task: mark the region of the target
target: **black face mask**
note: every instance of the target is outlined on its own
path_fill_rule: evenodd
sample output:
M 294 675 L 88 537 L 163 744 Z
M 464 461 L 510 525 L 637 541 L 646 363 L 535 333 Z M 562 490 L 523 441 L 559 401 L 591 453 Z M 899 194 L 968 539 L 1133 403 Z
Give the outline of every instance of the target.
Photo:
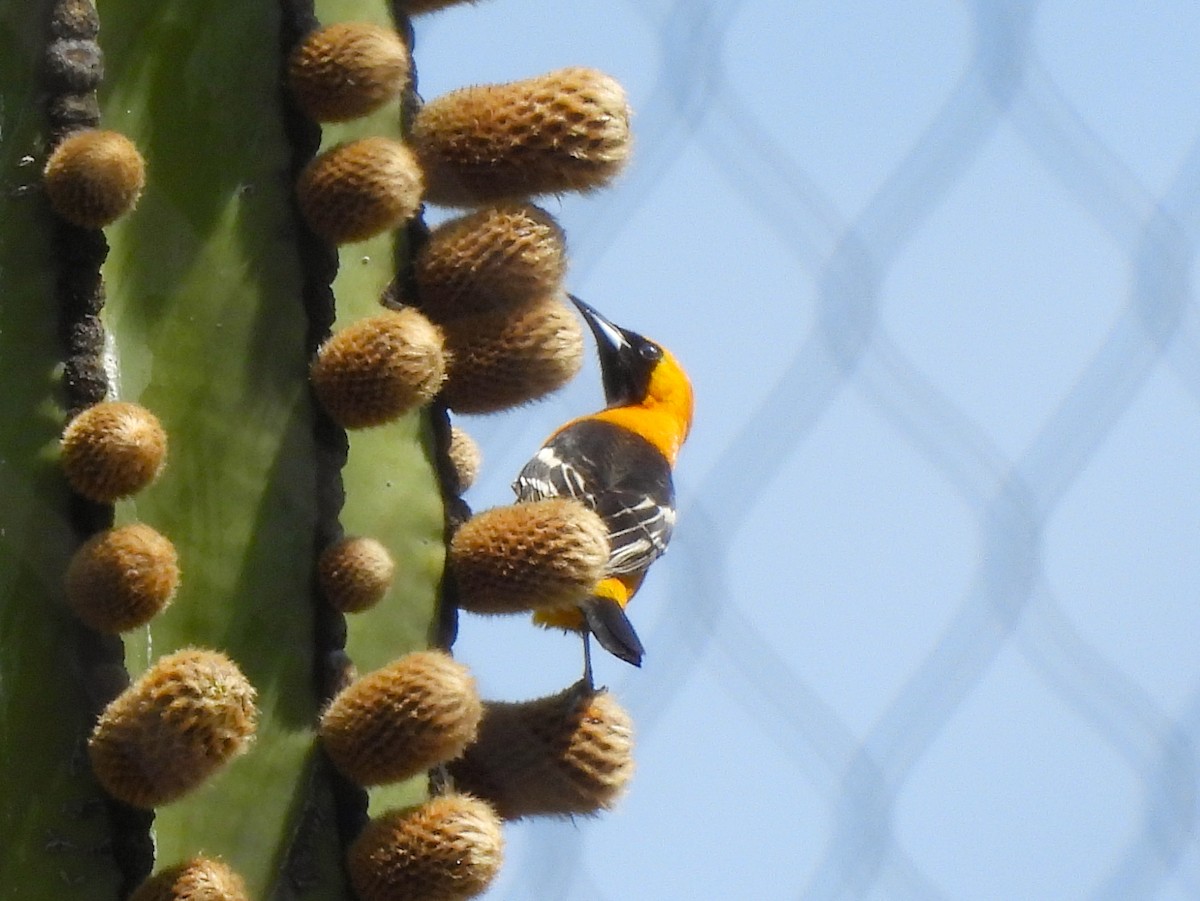
M 596 340 L 606 401 L 610 407 L 638 403 L 645 398 L 652 372 L 663 356 L 662 347 L 639 334 L 617 326 L 577 297 L 568 295 L 587 322 Z

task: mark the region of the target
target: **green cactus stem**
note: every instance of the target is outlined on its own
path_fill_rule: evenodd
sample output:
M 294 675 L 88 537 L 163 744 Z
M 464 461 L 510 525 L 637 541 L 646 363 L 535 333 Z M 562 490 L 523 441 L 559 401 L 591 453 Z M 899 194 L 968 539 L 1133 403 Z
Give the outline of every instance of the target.
M 323 146 L 366 135 L 401 136 L 401 103 L 321 132 L 292 106 L 284 85 L 286 46 L 317 21 L 362 20 L 396 28 L 384 0 L 321 0 L 316 5 L 222 0 L 200 4 L 98 0 L 104 77 L 97 91 L 100 124 L 131 139 L 146 160 L 146 184 L 137 208 L 105 229 L 107 256 L 96 232 L 66 228 L 52 215 L 38 181 L 60 121 L 47 118 L 43 56 L 55 1 L 0 3 L 0 362 L 7 387 L 0 394 L 0 883 L 20 896 L 115 900 L 149 873 L 201 854 L 220 858 L 244 879 L 251 898 L 350 898 L 343 853 L 366 814 L 366 796 L 340 778 L 318 750 L 314 732 L 319 709 L 352 665 L 365 672 L 435 639 L 444 548 L 444 514 L 430 413 L 418 410 L 387 426 L 346 435 L 316 405 L 308 383 L 309 360 L 328 331 L 372 313 L 408 252 L 404 229 L 334 251 L 310 234 L 296 212 L 295 173 Z M 196 791 L 147 815 L 106 799 L 89 772 L 84 744 L 100 706 L 154 660 L 189 645 L 224 651 L 257 689 L 258 729 L 252 748 Z M 181 582 L 171 607 L 118 642 L 82 627 L 64 602 L 63 580 L 73 549 L 107 523 L 146 523 L 169 538 L 178 551 Z M 153 485 L 108 509 L 73 498 L 58 466 L 56 445 L 69 411 L 100 399 L 107 396 L 141 404 L 158 416 L 170 439 L 166 468 Z M 314 576 L 317 553 L 345 531 L 383 541 L 397 564 L 390 592 L 372 611 L 343 618 L 320 600 Z M 74 285 L 103 256 L 103 336 L 91 327 L 62 334 L 63 271 Z M 423 779 L 373 795 L 371 805 L 392 806 L 424 796 Z

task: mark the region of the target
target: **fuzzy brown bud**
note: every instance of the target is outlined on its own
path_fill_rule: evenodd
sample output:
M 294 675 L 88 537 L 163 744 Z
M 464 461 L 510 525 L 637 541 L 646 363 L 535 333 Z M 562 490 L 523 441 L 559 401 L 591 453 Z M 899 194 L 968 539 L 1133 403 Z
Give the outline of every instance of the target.
M 150 808 L 165 804 L 186 794 L 247 748 L 255 729 L 254 689 L 231 659 L 217 651 L 186 649 L 160 659 L 104 709 L 87 744 L 93 772 L 103 788 L 115 798 L 136 807 Z
M 470 488 L 476 479 L 482 464 L 482 452 L 479 446 L 466 431 L 457 426 L 452 426 L 448 451 L 449 460 L 452 466 L 457 484 L 454 489 L 460 494 Z
M 85 624 L 99 632 L 117 633 L 143 625 L 170 603 L 179 582 L 177 554 L 171 542 L 153 528 L 141 523 L 105 530 L 82 545 L 72 558 L 66 577 L 66 594 L 69 605 Z
M 141 405 L 114 401 L 98 403 L 82 411 L 67 425 L 61 441 L 62 465 L 71 487 L 82 496 L 98 503 L 109 503 L 137 492 L 156 479 L 165 461 L 167 436 L 157 418 Z
M 414 119 L 412 140 L 426 177 L 426 199 L 433 203 L 453 205 L 479 205 L 500 200 L 571 191 L 587 191 L 606 185 L 626 163 L 630 148 L 629 111 L 624 91 L 614 79 L 592 68 L 567 68 L 526 80 L 506 84 L 473 86 L 453 91 L 426 104 Z
M 355 681 L 335 697 L 320 719 L 321 740 L 331 760 L 349 778 L 364 787 L 404 780 L 458 755 L 475 737 L 482 708 L 471 672 L 443 651 L 431 650 L 412 653 Z
M 203 857 L 199 857 L 162 870 L 141 884 L 130 897 L 128 901 L 249 901 L 249 894 L 241 877 L 222 861 Z
M 301 173 L 297 186 L 297 199 L 302 213 L 314 232 L 331 243 L 340 244 L 364 240 L 399 226 L 414 216 L 420 205 L 423 188 L 422 172 L 408 146 L 389 138 L 374 136 L 338 145 L 315 158 Z
M 368 114 L 398 96 L 409 80 L 409 56 L 407 47 L 394 30 L 369 23 L 344 22 L 333 24 L 309 34 L 294 50 L 289 61 L 289 81 L 298 105 L 316 121 L 344 121 Z
M 467 795 L 453 794 L 433 798 L 420 806 L 388 812 L 369 823 L 348 851 L 348 867 L 353 888 L 364 901 L 464 901 L 485 891 L 499 871 L 503 857 L 503 837 L 501 823 L 489 805 Z
M 378 540 L 367 537 L 346 537 L 329 546 L 318 559 L 318 579 L 325 600 L 342 613 L 360 612 L 376 605 L 385 595 L 391 584 L 395 569 L 395 563 L 387 549 Z
M 511 311 L 459 318 L 443 326 L 448 363 L 443 396 L 450 409 L 462 414 L 484 414 L 498 412 L 540 399 L 563 387 L 580 371 L 583 358 L 583 334 L 577 317 L 558 299 L 546 298 Z
M 445 375 L 442 333 L 415 309 L 406 308 L 398 311 L 388 311 L 353 324 L 331 337 L 321 348 L 311 370 L 311 379 L 316 394 L 333 419 L 346 428 L 360 428 L 381 425 L 431 401 L 442 385 Z
M 460 606 L 469 611 L 486 614 L 505 614 L 557 607 L 584 599 L 604 575 L 609 556 L 608 532 L 600 516 L 574 499 L 553 498 L 487 510 L 472 517 L 456 533 L 450 545 L 449 560 L 457 584 Z
M 415 280 L 422 311 L 437 323 L 470 315 L 501 312 L 542 297 L 561 294 L 566 265 L 563 231 L 550 215 L 534 205 L 514 203 L 491 207 L 448 221 L 435 228 L 415 260 Z
M 633 775 L 633 732 L 630 717 L 608 692 L 592 690 L 580 684 L 553 696 L 523 703 L 486 702 L 478 739 L 463 756 L 448 766 L 457 787 L 487 800 L 505 820 L 529 816 L 590 814 L 611 807 L 624 791 Z
M 86 228 L 102 228 L 133 208 L 141 194 L 145 180 L 145 167 L 141 154 L 130 140 L 117 132 L 98 130 L 83 130 L 63 140 L 51 154 L 45 166 L 44 181 L 47 198 L 55 212 L 70 223 Z

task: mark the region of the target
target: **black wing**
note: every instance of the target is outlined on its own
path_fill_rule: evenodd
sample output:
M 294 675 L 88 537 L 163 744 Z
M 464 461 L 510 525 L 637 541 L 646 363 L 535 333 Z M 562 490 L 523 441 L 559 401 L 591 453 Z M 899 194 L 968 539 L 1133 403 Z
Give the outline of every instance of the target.
M 638 573 L 666 551 L 675 523 L 675 500 L 670 464 L 654 446 L 639 436 L 611 423 L 584 419 L 560 431 L 528 462 L 512 486 L 520 501 L 558 497 L 574 497 L 598 512 L 607 525 L 612 549 L 608 571 L 614 574 Z

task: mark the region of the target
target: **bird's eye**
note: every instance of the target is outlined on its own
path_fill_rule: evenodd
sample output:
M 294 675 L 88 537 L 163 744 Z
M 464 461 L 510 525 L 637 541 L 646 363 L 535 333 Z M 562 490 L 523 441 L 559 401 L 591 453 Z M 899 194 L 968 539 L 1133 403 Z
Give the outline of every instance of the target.
M 640 349 L 640 353 L 643 359 L 649 361 L 656 361 L 662 358 L 662 349 L 656 345 L 649 343 L 644 343 Z

